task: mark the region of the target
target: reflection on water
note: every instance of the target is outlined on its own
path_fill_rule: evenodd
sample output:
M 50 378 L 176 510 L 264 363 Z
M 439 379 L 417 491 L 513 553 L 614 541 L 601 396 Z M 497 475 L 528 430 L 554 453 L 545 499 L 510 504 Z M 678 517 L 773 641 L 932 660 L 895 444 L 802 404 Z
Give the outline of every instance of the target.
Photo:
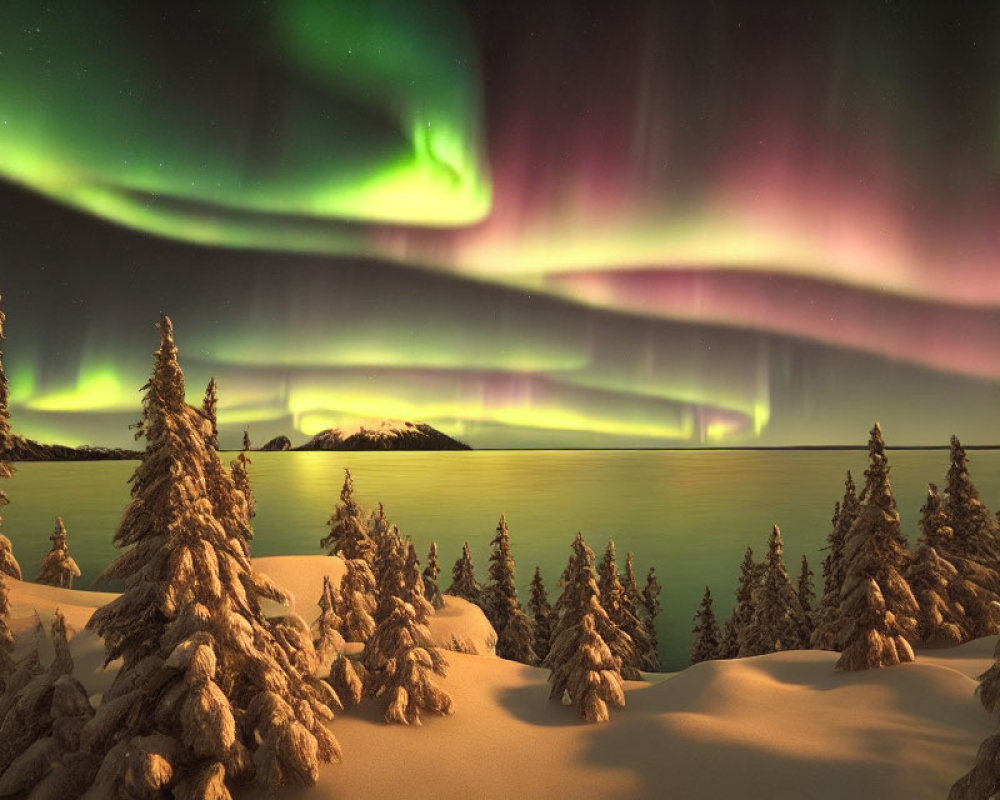
M 507 514 L 523 603 L 535 564 L 540 566 L 551 596 L 577 530 L 600 556 L 609 536 L 614 536 L 623 567 L 625 552 L 634 550 L 639 581 L 653 564 L 663 586 L 660 643 L 665 668 L 678 668 L 686 663 L 693 617 L 706 584 L 711 586 L 719 618 L 728 616 L 743 551 L 748 544 L 761 555 L 773 522 L 782 528 L 789 571 L 796 576 L 802 554 L 807 554 L 821 588 L 821 558 L 834 503 L 841 496 L 845 469 L 852 469 L 860 486 L 867 460 L 864 451 L 478 451 L 428 453 L 254 453 L 250 472 L 257 498 L 254 555 L 315 554 L 342 484 L 344 466 L 351 468 L 358 498 L 368 506 L 382 500 L 388 515 L 425 555 L 431 540 L 439 543 L 443 589 L 464 541 L 470 543 L 480 581 L 486 578 L 490 540 L 500 513 Z M 136 462 L 17 464 L 18 472 L 5 488 L 12 503 L 3 510 L 3 531 L 12 541 L 26 578 L 34 579 L 57 514 L 65 517 L 71 552 L 83 571 L 77 587 L 86 589 L 115 553 L 110 540 L 130 495 L 127 482 Z M 889 451 L 891 475 L 906 534 L 913 539 L 928 480 L 943 485 L 948 462 L 947 451 Z M 994 510 L 1000 501 L 1000 451 L 972 451 L 971 470 L 985 503 Z

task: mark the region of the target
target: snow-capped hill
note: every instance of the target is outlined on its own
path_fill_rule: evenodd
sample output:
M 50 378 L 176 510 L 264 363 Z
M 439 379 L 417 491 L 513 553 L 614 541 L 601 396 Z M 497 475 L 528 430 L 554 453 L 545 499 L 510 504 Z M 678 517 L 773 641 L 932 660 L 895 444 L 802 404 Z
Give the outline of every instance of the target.
M 354 427 L 332 428 L 318 433 L 308 442 L 295 449 L 300 450 L 336 450 L 340 451 L 373 450 L 467 450 L 471 448 L 426 424 L 409 422 L 383 421 L 372 425 L 360 424 Z

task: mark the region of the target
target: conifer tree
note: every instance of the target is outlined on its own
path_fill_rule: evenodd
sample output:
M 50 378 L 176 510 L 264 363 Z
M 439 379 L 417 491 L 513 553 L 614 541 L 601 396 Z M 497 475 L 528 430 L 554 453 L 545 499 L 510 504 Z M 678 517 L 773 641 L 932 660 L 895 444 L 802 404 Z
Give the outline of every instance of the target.
M 379 548 L 369 532 L 369 528 L 360 514 L 347 520 L 344 525 L 342 546 L 339 554 L 346 559 L 353 559 L 358 558 L 364 560 L 370 565 L 377 568 L 376 563 Z M 397 530 L 396 540 L 397 544 L 399 539 Z
M 339 757 L 339 747 L 324 725 L 340 702 L 329 686 L 296 665 L 315 662 L 309 640 L 297 641 L 294 651 L 261 612 L 261 598 L 287 602 L 284 592 L 252 568 L 242 540 L 233 532 L 246 524 L 240 498 L 213 449 L 206 446 L 209 429 L 203 413 L 185 403 L 183 379 L 169 318 L 163 317 L 161 342 L 144 400 L 143 431 L 148 444 L 132 480 L 132 497 L 113 539 L 119 548 L 128 548 L 101 576 L 125 580 L 122 594 L 95 612 L 86 626 L 104 638 L 106 663 L 121 657 L 122 666 L 95 715 L 80 733 L 80 752 L 88 756 L 72 778 L 79 789 L 110 800 L 172 792 L 174 797 L 230 797 L 230 787 L 250 781 L 272 792 L 285 784 L 314 784 L 319 764 Z M 229 509 L 220 507 L 222 497 L 232 498 Z
M 65 588 L 72 588 L 73 579 L 81 575 L 80 569 L 72 557 L 68 555 L 67 532 L 62 517 L 57 515 L 54 533 L 49 537 L 52 544 L 50 550 L 42 560 L 40 573 L 36 579 L 37 583 L 45 584 Z
M 922 538 L 912 562 L 908 565 L 905 575 L 918 606 L 918 640 L 924 644 L 949 646 L 959 644 L 967 638 L 961 623 L 963 614 L 954 607 L 950 589 L 958 576 L 957 571 L 949 561 L 941 557 L 927 539 Z
M 754 563 L 752 548 L 748 546 L 741 564 L 735 602 L 729 620 L 726 624 L 722 648 L 723 658 L 733 658 L 750 654 L 743 651 L 743 641 L 754 614 L 754 595 L 761 572 L 761 566 Z
M 414 608 L 415 620 L 422 625 L 427 625 L 434 608 L 425 596 L 423 580 L 415 547 L 411 541 L 406 541 L 406 554 L 402 569 L 402 592 L 399 598 Z
M 320 542 L 320 546 L 327 549 L 328 555 L 343 555 L 345 559 L 362 558 L 372 567 L 374 556 L 374 546 L 365 529 L 363 508 L 353 499 L 353 483 L 350 470 L 345 468 L 345 478 L 340 494 L 340 502 L 336 505 L 333 515 L 326 521 L 330 532 Z
M 658 649 L 658 640 L 656 628 L 656 621 L 661 609 L 661 603 L 659 597 L 661 593 L 661 586 L 656 576 L 654 567 L 649 567 L 646 582 L 641 594 L 642 598 L 642 607 L 646 612 L 643 620 L 649 639 L 649 645 L 652 656 L 655 660 L 655 667 L 651 667 L 654 671 L 659 668 Z
M 243 432 L 242 443 L 242 451 L 247 452 L 252 449 L 251 442 L 249 435 L 249 428 L 245 427 Z
M 515 565 L 510 545 L 508 529 L 505 516 L 501 515 L 491 546 L 492 550 L 489 569 L 490 582 L 482 592 L 483 610 L 497 634 L 496 654 L 500 657 L 532 665 L 538 662 L 537 656 L 533 648 L 534 633 L 531 622 L 521 607 L 518 599 L 515 581 Z
M 628 598 L 632 605 L 634 612 L 640 615 L 644 607 L 643 596 L 637 584 L 636 577 L 634 571 L 634 553 L 628 552 L 626 558 L 625 574 L 623 584 Z
M 532 615 L 535 635 L 533 648 L 540 664 L 547 656 L 550 647 L 552 608 L 548 600 L 547 594 L 539 567 L 536 566 L 531 585 L 531 595 L 529 601 L 529 609 Z
M 613 539 L 609 539 L 604 556 L 598 568 L 600 597 L 601 604 L 614 624 L 630 638 L 634 656 L 632 661 L 623 663 L 621 671 L 625 679 L 636 680 L 641 678 L 640 669 L 649 668 L 651 659 L 654 655 L 647 630 L 633 608 L 624 586 L 621 582 L 617 568 L 615 543 Z
M 956 644 L 1000 632 L 1000 599 L 995 588 L 1000 582 L 995 571 L 955 552 L 953 534 L 935 485 L 929 483 L 927 501 L 921 509 L 920 540 L 913 562 L 908 566 L 906 575 L 919 606 L 919 639 L 924 643 L 941 645 Z
M 342 634 L 347 642 L 366 642 L 375 629 L 374 615 L 377 604 L 377 592 L 375 579 L 367 563 L 361 559 L 345 561 L 346 571 L 340 585 L 340 601 L 336 608 L 336 613 L 343 620 Z
M 206 443 L 208 447 L 217 451 L 219 450 L 217 419 L 217 387 L 214 377 L 211 377 L 206 387 L 205 393 L 202 406 L 202 412 L 204 416 L 210 424 L 210 433 L 207 438 Z
M 707 586 L 699 608 L 694 617 L 695 626 L 692 630 L 694 637 L 691 654 L 690 664 L 694 664 L 717 658 L 721 647 L 721 639 L 719 629 L 713 609 L 710 588 Z
M 365 688 L 371 697 L 385 696 L 385 722 L 419 725 L 422 711 L 448 715 L 453 712 L 452 698 L 432 681 L 431 674 L 446 675 L 447 662 L 437 648 L 432 646 L 428 627 L 419 619 L 428 617 L 432 609 L 423 596 L 423 582 L 416 564 L 415 551 L 411 543 L 408 550 L 414 557 L 407 559 L 402 581 L 413 604 L 397 596 L 389 596 L 389 612 L 381 619 L 362 652 L 361 661 L 366 673 Z
M 392 525 L 378 539 L 373 572 L 377 587 L 377 605 L 374 619 L 377 626 L 392 610 L 391 598 L 396 597 L 405 600 L 406 589 L 404 567 L 407 555 L 407 550 L 396 526 Z M 425 618 L 422 623 L 427 623 Z
M 253 461 L 241 450 L 230 464 L 230 475 L 235 488 L 244 495 L 246 508 L 245 517 L 248 524 L 255 516 L 255 496 L 252 489 L 249 476 L 248 467 Z
M 440 609 L 444 607 L 444 601 L 438 583 L 438 578 L 440 574 L 440 568 L 438 562 L 438 552 L 436 542 L 432 542 L 428 553 L 427 562 L 422 574 L 424 584 L 425 596 L 431 604 L 434 609 Z
M 452 574 L 452 584 L 445 590 L 445 594 L 463 598 L 477 605 L 481 604 L 482 588 L 475 579 L 474 568 L 468 542 L 464 542 L 462 554 L 453 567 Z
M 740 655 L 758 655 L 798 648 L 802 626 L 800 608 L 794 587 L 785 567 L 783 557 L 783 544 L 779 528 L 774 524 L 769 540 L 768 551 L 761 574 L 753 595 L 753 611 L 748 628 L 742 631 Z
M 72 795 L 73 785 L 68 772 L 81 757 L 74 751 L 81 731 L 94 714 L 85 689 L 72 675 L 73 665 L 62 614 L 56 610 L 51 627 L 52 661 L 47 669 L 33 669 L 31 677 L 4 697 L 4 711 L 0 719 L 0 796 L 18 795 L 31 789 L 31 797 L 68 797 Z M 38 664 L 38 642 L 37 635 L 32 660 Z
M 952 551 L 957 556 L 975 561 L 992 569 L 997 569 L 1000 558 L 997 520 L 980 500 L 978 490 L 970 477 L 966 452 L 954 434 L 950 443 L 950 463 L 942 508 L 947 524 L 953 530 Z
M 799 606 L 799 638 L 798 649 L 809 649 L 814 628 L 814 616 L 815 612 L 813 606 L 815 599 L 812 579 L 813 573 L 809 567 L 807 556 L 803 554 L 801 564 L 800 572 L 796 587 L 796 594 Z
M 843 500 L 835 505 L 831 532 L 828 536 L 827 554 L 824 560 L 822 569 L 824 578 L 823 596 L 815 616 L 815 629 L 811 638 L 811 646 L 816 649 L 839 650 L 839 632 L 836 628 L 839 621 L 840 593 L 844 578 L 843 548 L 845 537 L 856 519 L 860 506 L 851 472 L 847 470 Z
M 314 647 L 318 657 L 322 659 L 342 650 L 345 642 L 340 632 L 343 627 L 344 622 L 337 612 L 340 602 L 339 595 L 328 575 L 324 575 L 322 592 L 318 605 L 320 609 L 320 614 L 315 623 L 315 635 L 313 641 Z
M 625 700 L 621 664 L 630 657 L 631 643 L 612 622 L 600 603 L 593 553 L 578 533 L 573 545 L 574 554 L 566 575 L 559 606 L 559 615 L 553 625 L 553 643 L 543 665 L 550 669 L 549 681 L 551 685 L 550 699 L 560 700 L 565 696 L 579 709 L 581 717 L 591 723 L 609 721 L 609 707 L 624 708 Z
M 359 662 L 341 652 L 334 661 L 331 669 L 330 682 L 338 696 L 346 703 L 356 705 L 361 702 L 364 692 L 364 669 Z
M 859 514 L 847 535 L 844 544 L 845 579 L 841 590 L 840 629 L 844 631 L 843 650 L 836 667 L 842 670 L 854 670 L 891 665 L 914 660 L 910 641 L 916 641 L 918 630 L 917 603 L 903 575 L 908 559 L 906 541 L 901 532 L 899 515 L 891 487 L 880 426 L 877 422 L 872 430 L 869 448 L 869 468 L 865 471 L 866 482 Z

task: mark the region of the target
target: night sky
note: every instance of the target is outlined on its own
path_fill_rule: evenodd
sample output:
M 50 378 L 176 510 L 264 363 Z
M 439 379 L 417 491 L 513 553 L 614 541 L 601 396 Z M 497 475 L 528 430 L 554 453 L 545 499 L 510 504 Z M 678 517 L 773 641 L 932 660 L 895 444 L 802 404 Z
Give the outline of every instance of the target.
M 315 0 L 182 4 L 18 0 L 0 5 L 0 286 L 7 315 L 5 353 L 15 431 L 42 441 L 127 445 L 158 340 L 158 315 L 172 316 L 192 403 L 216 376 L 222 446 L 237 447 L 245 424 L 256 444 L 282 432 L 298 443 L 325 427 L 389 418 L 426 422 L 477 447 L 862 444 L 876 418 L 893 444 L 1000 443 L 1000 3 L 880 2 L 446 2 L 442 0 Z

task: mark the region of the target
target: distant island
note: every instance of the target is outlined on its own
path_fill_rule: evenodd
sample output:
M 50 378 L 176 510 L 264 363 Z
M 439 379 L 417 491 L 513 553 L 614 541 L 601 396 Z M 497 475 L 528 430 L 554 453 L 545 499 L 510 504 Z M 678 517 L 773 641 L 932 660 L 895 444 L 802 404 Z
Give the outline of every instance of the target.
M 471 447 L 448 436 L 429 425 L 421 423 L 385 421 L 373 427 L 360 426 L 353 430 L 334 428 L 328 429 L 317 434 L 308 442 L 293 449 L 297 451 L 322 451 L 419 450 L 471 450 Z

